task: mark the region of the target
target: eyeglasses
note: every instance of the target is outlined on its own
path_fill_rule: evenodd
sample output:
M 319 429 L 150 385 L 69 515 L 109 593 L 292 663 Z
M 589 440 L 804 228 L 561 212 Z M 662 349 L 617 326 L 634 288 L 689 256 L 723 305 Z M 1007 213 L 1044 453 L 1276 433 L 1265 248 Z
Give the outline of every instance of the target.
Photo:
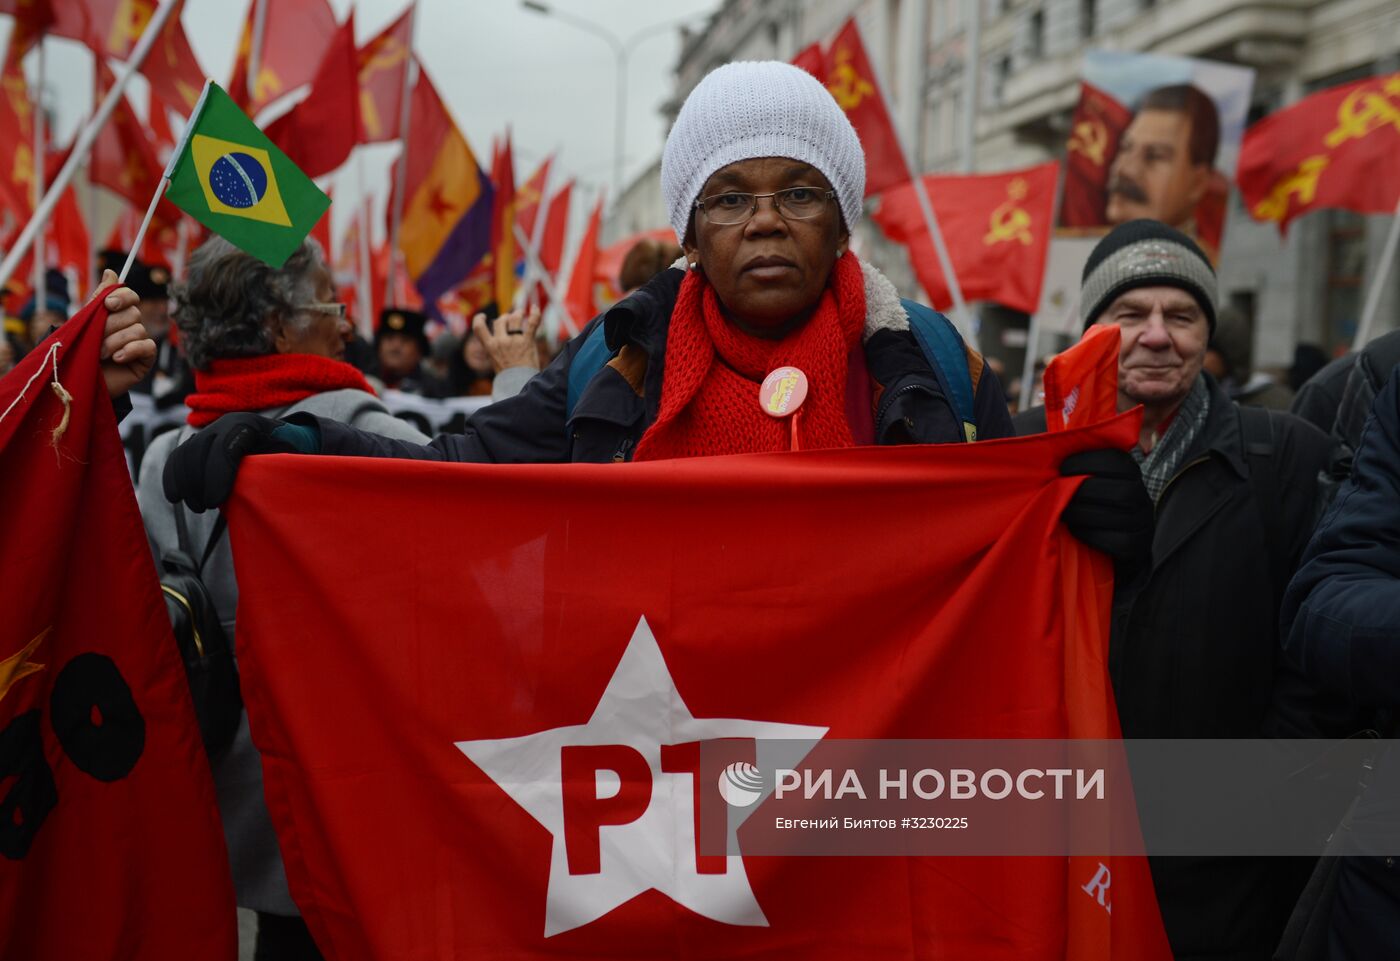
M 338 319 L 345 319 L 347 312 L 347 304 L 339 302 L 318 302 L 305 304 L 293 305 L 295 310 L 322 313 L 334 315 Z
M 825 209 L 828 201 L 835 197 L 835 190 L 798 186 L 770 193 L 752 193 L 728 192 L 714 195 L 697 200 L 693 207 L 703 213 L 709 222 L 718 225 L 737 225 L 745 223 L 757 212 L 759 198 L 772 198 L 776 212 L 786 220 L 806 220 L 819 216 Z

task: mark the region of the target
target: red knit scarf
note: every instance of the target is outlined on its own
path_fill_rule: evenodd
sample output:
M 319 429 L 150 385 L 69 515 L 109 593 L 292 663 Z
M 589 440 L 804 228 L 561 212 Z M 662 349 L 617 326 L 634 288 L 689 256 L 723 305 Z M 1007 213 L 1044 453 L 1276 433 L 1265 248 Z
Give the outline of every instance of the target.
M 865 321 L 864 283 L 858 260 L 848 252 L 835 263 L 827 288 L 810 320 L 779 341 L 746 335 L 723 318 L 714 289 L 697 271 L 689 272 L 681 286 L 669 327 L 659 415 L 640 440 L 634 458 L 642 460 L 789 450 L 793 431 L 787 419 L 772 418 L 760 409 L 760 385 L 768 373 L 781 366 L 795 366 L 807 375 L 810 390 L 798 413 L 797 436 L 801 449 L 849 447 L 855 444 L 845 411 L 848 355 L 861 338 Z
M 195 371 L 196 392 L 185 398 L 190 411 L 187 420 L 191 426 L 204 427 L 226 413 L 241 411 L 256 411 L 293 404 L 311 395 L 335 389 L 354 388 L 373 394 L 373 389 L 360 372 L 347 363 L 311 354 L 290 353 L 241 358 L 223 358 L 211 362 L 208 371 Z

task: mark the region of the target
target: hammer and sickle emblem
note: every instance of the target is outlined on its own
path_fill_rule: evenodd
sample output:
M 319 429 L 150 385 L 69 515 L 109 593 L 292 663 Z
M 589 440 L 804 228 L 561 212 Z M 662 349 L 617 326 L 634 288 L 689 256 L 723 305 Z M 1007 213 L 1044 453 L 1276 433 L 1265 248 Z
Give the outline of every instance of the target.
M 1400 75 L 1395 75 L 1379 88 L 1357 90 L 1347 97 L 1338 110 L 1338 126 L 1327 135 L 1324 142 L 1328 148 L 1335 148 L 1349 140 L 1362 138 L 1377 130 L 1390 124 L 1400 134 L 1400 105 L 1389 98 L 1393 96 L 1400 96 Z
M 155 5 L 151 0 L 122 0 L 112 21 L 112 27 L 108 42 L 109 51 L 115 56 L 124 56 L 140 37 L 148 25 L 154 13 Z
M 859 105 L 865 97 L 874 93 L 874 86 L 850 64 L 851 53 L 843 49 L 837 55 L 838 62 L 833 71 L 833 78 L 826 86 L 843 111 L 850 111 Z
M 16 149 L 12 174 L 12 181 L 17 184 L 25 184 L 32 189 L 34 184 L 34 159 L 32 149 L 26 144 L 19 144 Z
M 1005 242 L 1020 242 L 1024 247 L 1034 243 L 1031 231 L 1032 219 L 1029 213 L 1016 205 L 1014 201 L 1008 200 L 997 207 L 991 215 L 989 230 L 983 241 L 988 246 Z
M 1071 152 L 1077 152 L 1089 159 L 1094 165 L 1100 167 L 1104 165 L 1108 139 L 1106 127 L 1101 120 L 1094 119 L 1081 122 L 1075 125 L 1067 149 Z
M 1299 206 L 1305 206 L 1315 199 L 1320 174 L 1328 166 L 1329 158 L 1321 155 L 1306 159 L 1295 172 L 1276 182 L 1268 197 L 1261 201 L 1254 207 L 1253 214 L 1257 219 L 1282 222 L 1289 209 L 1291 196 L 1297 195 Z

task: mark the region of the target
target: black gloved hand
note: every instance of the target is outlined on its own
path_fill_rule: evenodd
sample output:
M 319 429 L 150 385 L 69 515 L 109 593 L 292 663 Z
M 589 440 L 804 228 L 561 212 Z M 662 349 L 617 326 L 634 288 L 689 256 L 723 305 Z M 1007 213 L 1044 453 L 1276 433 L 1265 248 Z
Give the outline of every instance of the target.
M 282 422 L 255 413 L 239 412 L 224 415 L 172 451 L 163 470 L 163 488 L 165 496 L 173 503 L 183 501 L 195 513 L 222 506 L 231 493 L 239 466 L 244 457 L 251 454 L 295 451 L 291 445 L 272 436 Z
M 1079 452 L 1066 457 L 1059 467 L 1063 476 L 1087 475 L 1062 513 L 1061 518 L 1074 536 L 1090 547 L 1109 555 L 1114 561 L 1131 569 L 1137 569 L 1150 560 L 1155 523 L 1155 508 L 1143 481 L 1140 468 L 1128 452 L 1112 449 Z

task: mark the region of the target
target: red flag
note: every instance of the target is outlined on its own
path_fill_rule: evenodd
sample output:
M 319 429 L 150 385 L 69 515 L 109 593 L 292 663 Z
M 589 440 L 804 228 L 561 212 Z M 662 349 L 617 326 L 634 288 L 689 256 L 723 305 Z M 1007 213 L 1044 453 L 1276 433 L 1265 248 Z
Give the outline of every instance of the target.
M 327 50 L 313 81 L 310 95 L 265 129 L 265 134 L 309 177 L 319 177 L 334 171 L 348 158 L 356 142 L 359 106 L 356 56 L 354 42 L 354 13 L 353 8 Z
M 832 42 L 825 56 L 825 84 L 847 115 L 858 134 L 866 155 L 866 197 L 911 180 L 894 125 L 876 83 L 875 76 L 861 39 L 856 20 L 851 17 Z
M 992 300 L 1012 309 L 1032 314 L 1038 308 L 1048 247 L 1058 164 L 1054 161 L 1031 168 L 990 175 L 925 175 L 923 180 L 966 300 Z M 934 307 L 945 310 L 952 301 L 911 183 L 886 192 L 872 218 L 890 240 L 907 245 L 917 277 Z
M 1236 174 L 1246 205 L 1255 219 L 1276 222 L 1282 233 L 1292 219 L 1312 209 L 1337 208 L 1363 213 L 1392 213 L 1400 196 L 1400 170 L 1396 163 L 1400 147 L 1400 72 L 1324 90 L 1262 119 L 1246 131 Z
M 980 961 L 1163 960 L 1169 957 L 1144 860 L 1049 857 L 720 857 L 705 863 L 695 844 L 696 782 L 682 746 L 717 737 L 751 747 L 756 739 L 1116 737 L 1117 725 L 1105 662 L 1111 580 L 1095 581 L 1092 554 L 1057 522 L 1078 481 L 1057 468 L 1070 451 L 1132 444 L 1135 422 L 1128 417 L 1096 429 L 1002 442 L 684 460 L 630 465 L 468 465 L 264 456 L 246 463 L 228 514 L 240 562 L 240 630 L 250 722 L 263 755 L 267 804 L 281 836 L 291 890 L 319 945 L 341 961 L 395 957 L 728 959 L 974 958 Z M 390 513 L 425 535 L 410 554 L 395 553 L 396 528 L 348 528 L 342 518 Z M 524 520 L 492 526 L 441 506 L 468 498 Z M 360 591 L 341 571 L 376 566 L 382 590 Z M 414 618 L 385 598 L 418 597 Z M 613 770 L 612 787 L 594 790 L 598 769 Z M 1004 603 L 1006 584 L 1016 584 L 1026 603 Z M 617 524 L 620 516 L 646 516 L 646 526 Z M 879 505 L 851 508 L 878 489 Z
M 1110 165 L 1117 152 L 1119 140 L 1132 119 L 1132 112 L 1111 95 L 1086 82 L 1082 82 L 1080 97 L 1071 120 L 1071 130 L 1067 148 L 1066 178 L 1059 222 L 1062 227 L 1103 230 Z
M 820 44 L 814 42 L 801 50 L 794 57 L 791 62 L 825 83 L 827 77 L 826 60 Z
M 374 143 L 395 140 L 400 136 L 404 88 L 407 83 L 414 10 L 412 4 L 401 16 L 357 52 L 357 65 L 359 96 L 359 126 L 358 143 Z
M 10 35 L 7 59 L 17 63 L 27 52 L 39 36 L 51 29 L 55 22 L 52 0 L 0 0 L 0 14 L 10 15 L 15 20 Z
M 502 314 L 510 309 L 514 298 L 516 240 L 514 233 L 516 218 L 516 198 L 514 185 L 513 154 L 510 135 L 508 130 L 504 145 L 492 170 L 492 180 L 495 192 L 492 213 L 492 238 L 494 281 L 494 300 Z
M 156 149 L 158 159 L 163 163 L 168 159 L 169 154 L 174 148 L 175 138 L 169 122 L 168 108 L 165 103 L 158 98 L 152 86 L 148 95 L 148 123 L 152 141 Z
M 146 128 L 138 119 L 124 93 L 109 120 L 99 133 L 93 145 L 89 165 L 89 179 L 115 192 L 143 212 L 161 185 L 163 166 L 157 157 Z M 116 81 L 105 62 L 98 58 L 99 86 L 104 95 Z
M 184 117 L 188 117 L 196 104 L 203 88 L 205 75 L 194 54 L 182 25 L 183 0 L 167 20 L 160 36 L 142 64 L 141 71 L 150 83 L 151 95 L 178 111 Z
M 331 208 L 327 208 L 319 221 L 315 224 L 310 232 L 309 236 L 320 244 L 324 259 L 328 264 L 332 262 L 332 255 L 330 231 L 331 227 Z M 325 192 L 328 198 L 332 198 L 333 188 L 328 186 Z
M 22 223 L 27 220 L 34 205 L 35 178 L 33 145 L 34 141 L 32 106 L 24 73 L 17 60 L 10 58 L 5 61 L 0 77 L 0 144 L 0 202 L 15 220 Z
M 99 298 L 62 326 L 0 383 L 0 502 L 24 506 L 0 524 L 0 555 L 10 559 L 0 594 L 6 614 L 0 627 L 0 754 L 5 775 L 0 843 L 0 954 L 29 961 L 69 961 L 76 958 L 229 959 L 237 954 L 233 893 L 216 802 L 181 662 L 149 554 L 112 408 L 97 367 L 106 314 Z M 68 399 L 50 386 L 56 376 Z
M 1116 417 L 1118 396 L 1117 390 L 1121 332 L 1117 325 L 1095 325 L 1090 328 L 1076 345 L 1052 358 L 1044 373 L 1045 407 L 1048 431 L 1058 431 L 1099 424 Z
M 553 279 L 558 277 L 562 259 L 570 206 L 571 194 L 574 182 L 570 180 L 558 191 L 554 194 L 550 201 L 541 242 L 540 258 L 543 265 Z
M 337 20 L 327 0 L 255 0 L 250 6 L 236 56 L 233 75 L 227 88 L 230 95 L 249 116 L 254 116 L 272 101 L 313 80 L 336 34 Z M 266 7 L 262 48 L 255 88 L 250 91 L 248 73 L 256 16 L 260 4 Z
M 76 276 L 81 286 L 89 281 L 90 262 L 93 250 L 89 231 L 78 203 L 74 186 L 71 182 L 65 189 L 54 209 L 47 231 L 46 263 Z
M 525 183 L 520 187 L 515 196 L 516 220 L 525 236 L 533 240 L 534 235 L 535 219 L 543 202 L 553 155 L 547 157 Z M 522 250 L 516 259 L 518 263 L 523 261 L 524 254 Z
M 600 195 L 578 246 L 565 299 L 564 307 L 569 315 L 576 330 L 581 330 L 598 312 L 594 281 L 596 275 L 598 255 L 598 243 L 604 198 Z

